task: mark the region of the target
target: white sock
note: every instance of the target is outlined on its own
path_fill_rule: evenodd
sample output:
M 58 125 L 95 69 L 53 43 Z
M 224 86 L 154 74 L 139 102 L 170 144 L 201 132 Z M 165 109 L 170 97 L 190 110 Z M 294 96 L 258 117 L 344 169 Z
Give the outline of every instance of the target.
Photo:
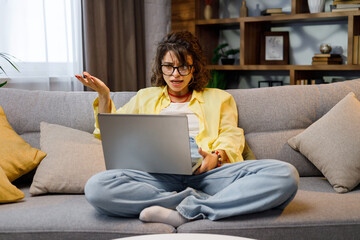
M 153 222 L 164 223 L 177 227 L 189 221 L 189 220 L 183 217 L 180 213 L 175 210 L 170 209 L 159 206 L 152 206 L 142 210 L 139 217 L 140 220 L 146 222 Z

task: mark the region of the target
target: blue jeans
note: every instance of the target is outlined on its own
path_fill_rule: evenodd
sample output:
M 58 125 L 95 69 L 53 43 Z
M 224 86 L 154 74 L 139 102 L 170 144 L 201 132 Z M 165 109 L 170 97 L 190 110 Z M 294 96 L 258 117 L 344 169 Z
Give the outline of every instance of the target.
M 232 216 L 257 212 L 277 207 L 284 208 L 294 197 L 297 191 L 299 177 L 295 167 L 279 160 L 252 160 L 225 165 L 202 174 L 196 175 L 152 174 L 140 171 L 123 169 L 105 171 L 97 174 L 90 178 L 85 187 L 85 195 L 88 201 L 92 205 L 101 213 L 112 216 L 131 217 L 137 217 L 144 208 L 157 205 L 177 210 L 182 216 L 189 220 L 205 218 L 216 220 Z

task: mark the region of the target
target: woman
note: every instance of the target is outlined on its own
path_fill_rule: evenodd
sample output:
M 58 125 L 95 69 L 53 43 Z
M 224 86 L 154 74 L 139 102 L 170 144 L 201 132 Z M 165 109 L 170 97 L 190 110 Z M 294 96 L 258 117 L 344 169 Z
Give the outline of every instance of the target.
M 151 80 L 154 87 L 141 90 L 125 105 L 117 111 L 110 98 L 109 89 L 102 81 L 85 72 L 84 77 L 75 75 L 82 83 L 98 92 L 99 96 L 94 103 L 94 109 L 96 120 L 95 136 L 100 137 L 97 119 L 97 112 L 105 113 L 174 114 L 187 114 L 189 125 L 189 134 L 192 139 L 192 150 L 196 150 L 203 158 L 203 163 L 194 175 L 189 176 L 165 174 L 154 174 L 133 170 L 122 169 L 105 171 L 90 178 L 85 187 L 85 194 L 87 199 L 99 212 L 109 215 L 127 217 L 138 217 L 145 222 L 160 222 L 169 224 L 176 227 L 188 221 L 203 218 L 215 220 L 236 215 L 252 213 L 278 207 L 284 207 L 292 200 L 296 193 L 298 182 L 298 174 L 294 167 L 287 163 L 275 160 L 265 160 L 243 161 L 242 153 L 245 145 L 243 130 L 237 127 L 237 110 L 235 102 L 231 95 L 222 90 L 205 88 L 208 82 L 209 74 L 205 67 L 205 61 L 197 38 L 188 32 L 178 32 L 169 34 L 159 43 L 153 67 L 153 75 Z

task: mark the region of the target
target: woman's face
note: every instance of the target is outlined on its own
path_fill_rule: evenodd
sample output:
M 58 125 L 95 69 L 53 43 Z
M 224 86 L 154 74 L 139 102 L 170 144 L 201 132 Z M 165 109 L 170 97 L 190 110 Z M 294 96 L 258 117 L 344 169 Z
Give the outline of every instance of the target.
M 163 74 L 163 78 L 167 84 L 168 88 L 168 90 L 171 94 L 180 95 L 184 95 L 188 93 L 189 91 L 188 85 L 192 78 L 194 68 L 192 67 L 189 74 L 185 76 L 181 76 L 185 74 L 180 75 L 179 70 L 180 69 L 174 69 L 173 73 L 170 76 Z M 181 66 L 178 60 L 175 56 L 175 55 L 172 51 L 168 51 L 164 56 L 162 60 L 163 69 L 163 73 L 164 73 L 165 68 L 170 69 L 172 68 L 168 66 L 176 67 L 180 67 Z M 187 55 L 187 64 L 188 66 L 193 65 L 193 61 L 191 56 Z M 184 67 L 181 67 L 182 71 L 184 71 Z

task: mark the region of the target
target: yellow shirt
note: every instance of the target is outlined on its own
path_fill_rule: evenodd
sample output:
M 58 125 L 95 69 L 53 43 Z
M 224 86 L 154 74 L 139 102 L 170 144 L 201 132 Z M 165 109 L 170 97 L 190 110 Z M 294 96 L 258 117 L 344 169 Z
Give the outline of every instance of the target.
M 225 150 L 230 162 L 234 162 L 243 161 L 242 153 L 245 145 L 245 139 L 243 129 L 237 127 L 238 121 L 238 115 L 235 101 L 231 95 L 223 90 L 207 88 L 202 91 L 193 91 L 192 97 L 189 103 L 190 110 L 194 112 L 199 119 L 199 133 L 195 139 L 197 144 L 205 151 L 210 152 L 219 149 Z M 117 111 L 114 104 L 111 100 L 111 113 L 144 114 L 159 114 L 161 110 L 169 106 L 170 100 L 166 86 L 164 87 L 152 87 L 139 90 L 137 94 L 126 104 Z M 98 98 L 93 103 L 94 111 L 94 115 L 96 120 L 94 134 L 96 137 L 100 138 L 100 133 L 97 116 L 98 112 Z

